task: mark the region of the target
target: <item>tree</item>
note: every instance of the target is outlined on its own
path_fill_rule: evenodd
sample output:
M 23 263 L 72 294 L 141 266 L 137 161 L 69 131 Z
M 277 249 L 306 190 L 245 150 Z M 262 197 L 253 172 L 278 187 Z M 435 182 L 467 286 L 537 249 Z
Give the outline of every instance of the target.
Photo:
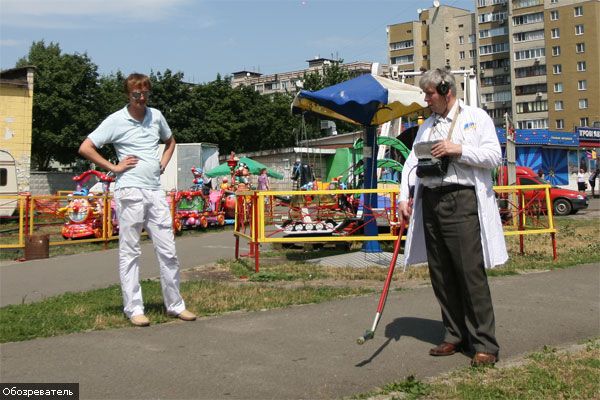
M 350 73 L 342 66 L 343 62 L 343 59 L 339 59 L 323 65 L 322 72 L 316 71 L 305 73 L 303 77 L 303 85 L 305 90 L 314 91 L 346 81 L 351 77 Z
M 48 46 L 42 41 L 32 43 L 28 56 L 17 61 L 17 67 L 32 65 L 36 67 L 35 86 L 33 105 L 32 144 L 32 162 L 38 170 L 48 170 L 51 162 L 55 160 L 62 163 L 71 163 L 78 158 L 77 150 L 80 143 L 95 127 L 100 121 L 100 101 L 98 97 L 97 66 L 93 64 L 86 54 L 63 54 L 58 44 L 51 42 Z

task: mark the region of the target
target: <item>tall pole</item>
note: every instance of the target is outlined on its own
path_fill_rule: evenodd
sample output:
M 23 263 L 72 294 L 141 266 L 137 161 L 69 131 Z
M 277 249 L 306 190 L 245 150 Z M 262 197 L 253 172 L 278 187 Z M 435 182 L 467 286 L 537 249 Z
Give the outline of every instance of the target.
M 377 189 L 377 159 L 376 126 L 370 125 L 365 127 L 365 134 L 363 151 L 364 169 L 364 189 Z M 363 215 L 365 226 L 364 230 L 365 236 L 378 236 L 378 230 L 375 217 L 372 212 L 377 206 L 377 193 L 369 193 L 364 196 Z M 363 251 L 369 253 L 381 252 L 379 242 L 375 240 L 364 241 L 363 247 Z

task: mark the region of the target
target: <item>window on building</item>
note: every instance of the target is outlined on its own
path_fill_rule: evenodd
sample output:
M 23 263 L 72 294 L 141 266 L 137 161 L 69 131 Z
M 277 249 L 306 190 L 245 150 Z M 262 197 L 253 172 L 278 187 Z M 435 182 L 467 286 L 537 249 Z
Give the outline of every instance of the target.
M 582 72 L 586 71 L 586 61 L 578 61 L 577 64 L 577 71 Z
M 546 65 L 534 65 L 534 66 L 515 68 L 515 75 L 518 79 L 519 78 L 534 76 L 542 76 L 546 75 Z
M 555 56 L 559 56 L 561 52 L 560 51 L 560 46 L 553 46 L 552 49 L 552 55 Z
M 539 58 L 545 56 L 545 48 L 543 47 L 538 47 L 540 48 L 536 48 L 530 49 L 517 51 L 514 53 L 514 57 L 515 61 L 531 59 Z
M 500 43 L 481 46 L 479 48 L 480 55 L 492 54 L 497 53 L 505 52 L 509 51 L 509 43 L 505 42 L 506 43 Z
M 414 47 L 414 43 L 413 40 L 405 40 L 407 41 L 395 42 L 390 44 L 390 50 L 396 50 L 412 48 Z
M 558 83 L 554 83 L 554 91 L 555 93 L 559 93 L 563 92 L 563 84 L 559 82 Z
M 587 117 L 583 117 L 581 118 L 580 119 L 580 126 L 585 127 L 591 126 L 589 124 L 589 118 Z
M 474 43 L 476 42 L 476 38 L 475 34 L 470 34 L 468 37 L 468 43 Z
M 525 32 L 521 32 L 513 34 L 513 41 L 516 43 L 535 40 L 543 40 L 544 38 L 544 31 L 545 30 L 542 29 L 538 30 Z
M 513 8 L 516 9 L 522 8 L 535 6 L 538 5 L 543 5 L 543 0 L 513 0 Z
M 552 10 L 550 13 L 550 18 L 553 22 L 554 21 L 559 19 L 559 11 L 557 10 Z
M 464 36 L 460 35 L 462 36 L 459 36 L 459 44 L 462 44 L 460 45 L 464 44 Z
M 583 7 L 581 6 L 577 6 L 575 7 L 574 8 L 574 16 L 577 17 L 583 16 Z
M 555 111 L 562 111 L 564 109 L 564 105 L 562 100 L 558 100 L 554 102 L 554 107 Z
M 392 57 L 392 64 L 408 64 L 413 63 L 414 57 L 413 53 L 408 55 L 400 56 L 396 57 Z
M 542 100 L 538 101 L 526 102 L 516 104 L 516 113 L 522 113 L 543 112 L 548 111 L 548 104 L 546 100 Z
M 537 119 L 535 120 L 530 120 L 518 121 L 517 126 L 518 129 L 547 129 L 548 125 L 548 120 L 546 119 Z
M 540 84 L 520 85 L 515 86 L 514 91 L 515 89 L 515 95 L 519 96 L 524 95 L 528 95 L 540 93 L 547 93 L 547 84 L 545 83 L 538 83 Z
M 469 50 L 469 57 L 470 59 L 474 59 L 476 56 L 476 51 L 474 50 Z
M 459 58 L 462 60 L 466 59 L 465 58 L 465 53 L 464 51 L 460 51 L 459 54 Z
M 550 0 L 551 5 L 552 4 L 554 4 L 558 3 L 558 0 Z
M 579 103 L 579 109 L 587 109 L 588 107 L 588 100 L 586 99 L 579 99 L 578 105 Z
M 513 22 L 513 26 L 515 26 L 534 23 L 543 22 L 544 18 L 543 17 L 543 12 L 537 12 L 539 13 L 525 14 L 517 16 L 514 16 L 512 20 Z M 488 22 L 486 21 L 481 21 L 481 14 L 479 23 L 484 22 Z
M 581 53 L 585 52 L 585 43 L 577 43 L 576 46 L 576 53 Z
M 445 46 L 448 51 L 450 48 L 450 44 L 448 43 L 446 43 Z
M 587 80 L 579 80 L 578 83 L 578 90 L 582 91 L 583 90 L 587 90 Z
M 562 119 L 558 119 L 555 121 L 556 127 L 556 129 L 564 129 L 564 120 Z
M 580 25 L 576 25 L 575 28 L 575 33 L 576 35 L 580 35 L 584 34 L 584 25 L 582 24 Z
M 555 75 L 560 74 L 561 74 L 562 70 L 562 68 L 561 64 L 556 64 L 554 65 L 553 66 L 553 72 Z
M 560 38 L 560 32 L 559 28 L 552 28 L 551 31 L 551 38 L 554 39 Z

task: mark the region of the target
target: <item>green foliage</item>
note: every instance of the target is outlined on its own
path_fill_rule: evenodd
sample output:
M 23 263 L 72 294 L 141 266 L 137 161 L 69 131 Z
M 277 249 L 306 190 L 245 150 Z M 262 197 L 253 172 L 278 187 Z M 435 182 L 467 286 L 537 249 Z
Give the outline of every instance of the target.
M 63 54 L 58 44 L 50 42 L 47 46 L 43 40 L 32 44 L 28 55 L 17 62 L 17 67 L 32 65 L 36 67 L 34 85 L 32 139 L 32 159 L 37 169 L 47 170 L 52 159 L 63 163 L 70 163 L 78 159 L 77 150 L 81 141 L 99 122 L 100 105 L 97 67 L 86 54 Z
M 162 111 L 179 143 L 208 142 L 218 144 L 221 153 L 250 151 L 294 146 L 301 121 L 290 114 L 291 94 L 261 95 L 251 87 L 231 88 L 231 78 L 218 75 L 214 81 L 197 85 L 186 82 L 183 73 L 167 69 L 163 72 L 150 72 L 153 93 L 148 104 Z M 106 76 L 98 76 L 96 65 L 84 54 L 64 54 L 57 43 L 33 42 L 27 56 L 18 61 L 17 66 L 32 65 L 36 66 L 33 112 L 33 134 L 32 157 L 36 169 L 47 170 L 52 162 L 70 163 L 80 160 L 77 150 L 81 142 L 107 116 L 125 106 L 127 102 L 123 86 L 125 76 L 120 71 Z M 113 158 L 115 153 L 109 146 L 101 150 L 106 157 Z

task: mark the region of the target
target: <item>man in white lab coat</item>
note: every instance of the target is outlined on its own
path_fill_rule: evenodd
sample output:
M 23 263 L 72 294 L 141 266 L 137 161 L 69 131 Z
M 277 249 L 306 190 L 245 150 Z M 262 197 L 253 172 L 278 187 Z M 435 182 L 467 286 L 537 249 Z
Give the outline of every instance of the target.
M 421 126 L 403 170 L 401 185 L 399 212 L 406 221 L 410 218 L 405 255 L 406 265 L 428 262 L 432 286 L 441 308 L 444 336 L 442 343 L 430 350 L 431 356 L 448 356 L 460 350 L 473 355 L 471 365 L 494 365 L 498 358 L 499 346 L 495 336 L 495 318 L 485 269 L 505 263 L 508 258 L 499 214 L 492 186 L 491 170 L 501 164 L 501 151 L 492 120 L 484 110 L 466 105 L 456 98 L 456 84 L 453 76 L 446 69 L 435 69 L 426 72 L 419 81 L 432 114 Z M 409 200 L 414 189 L 414 201 Z

